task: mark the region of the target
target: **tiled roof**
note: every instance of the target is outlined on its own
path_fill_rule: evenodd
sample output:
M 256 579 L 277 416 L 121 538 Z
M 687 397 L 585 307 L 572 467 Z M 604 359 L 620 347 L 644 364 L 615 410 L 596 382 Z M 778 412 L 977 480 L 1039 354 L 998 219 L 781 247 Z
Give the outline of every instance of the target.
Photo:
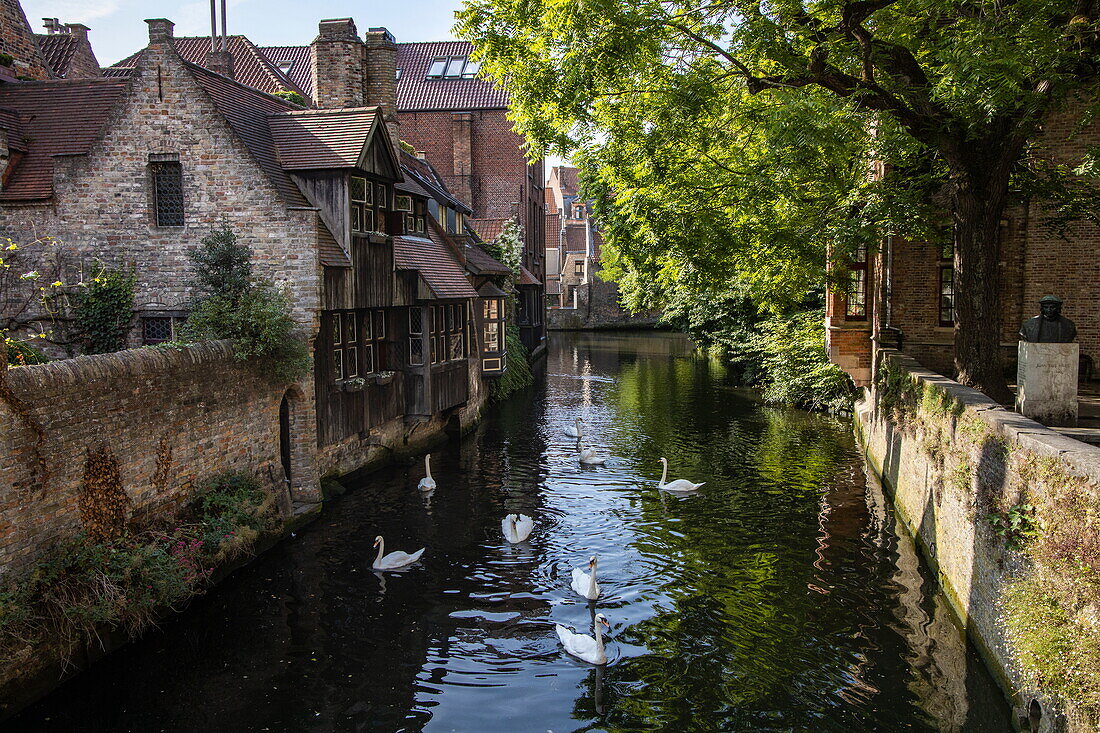
M 127 81 L 111 79 L 76 80 L 57 80 L 0 85 L 0 107 L 19 114 L 27 149 L 26 154 L 13 169 L 0 196 L 0 201 L 48 199 L 53 193 L 54 155 L 86 154 L 102 132 L 112 109 L 127 86 Z
M 294 84 L 306 94 L 308 98 L 312 98 L 314 93 L 312 73 L 312 62 L 310 46 L 277 46 L 273 47 L 257 47 L 270 63 L 278 69 L 283 62 L 290 62 L 290 68 L 285 74 Z
M 198 65 L 187 63 L 188 67 L 236 134 L 246 146 L 282 195 L 286 203 L 292 206 L 310 206 L 303 195 L 279 163 L 275 142 L 268 123 L 269 115 L 298 110 L 295 106 L 210 71 Z
M 509 274 L 511 271 L 507 266 L 499 262 L 480 247 L 475 245 L 467 245 L 465 248 L 466 261 L 467 269 L 476 275 L 500 275 Z
M 312 110 L 277 114 L 270 117 L 268 121 L 281 165 L 285 170 L 297 170 L 357 167 L 365 147 L 379 119 L 378 107 L 326 110 Z
M 426 79 L 427 72 L 434 58 L 452 56 L 469 56 L 473 49 L 472 44 L 462 41 L 438 41 L 418 43 L 397 43 L 396 67 L 401 71 L 397 86 L 397 108 L 399 112 L 443 110 L 454 111 L 485 109 L 506 109 L 509 102 L 509 94 L 489 81 L 478 78 L 466 79 L 456 78 Z
M 338 267 L 348 267 L 352 264 L 348 255 L 338 243 L 318 216 L 318 230 L 319 258 L 322 265 Z
M 26 151 L 26 141 L 24 136 L 23 125 L 22 121 L 16 111 L 7 109 L 0 108 L 0 128 L 6 132 L 7 138 L 7 144 L 10 149 L 14 149 L 22 151 Z
M 477 219 L 471 218 L 466 220 L 477 234 L 481 237 L 482 241 L 491 242 L 497 238 L 503 230 L 503 226 L 507 219 L 503 218 L 495 218 Z
M 526 286 L 529 285 L 541 285 L 541 283 L 537 277 L 529 270 L 520 264 L 520 278 L 517 284 Z
M 280 71 L 250 40 L 243 36 L 234 35 L 227 37 L 228 49 L 234 60 L 234 80 L 269 94 L 279 91 L 291 91 L 310 97 L 285 74 Z M 174 37 L 173 41 L 177 51 L 184 60 L 203 67 L 211 48 L 210 37 Z M 135 67 L 143 51 L 139 52 L 113 65 L 116 68 Z
M 111 67 L 101 68 L 101 73 L 104 77 L 117 78 L 129 78 L 134 72 L 134 67 Z
M 46 62 L 56 77 L 61 78 L 66 77 L 73 56 L 78 44 L 78 40 L 74 35 L 67 33 L 57 33 L 53 34 L 35 34 L 35 39 Z
M 409 190 L 427 196 L 463 212 L 468 215 L 472 213 L 472 208 L 455 197 L 449 190 L 432 165 L 427 161 L 410 154 L 405 150 L 401 150 L 401 166 L 407 182 L 414 182 L 414 186 L 410 186 Z
M 401 235 L 394 237 L 394 261 L 396 270 L 416 270 L 437 298 L 468 298 L 477 296 L 455 254 L 441 239 L 418 236 Z
M 487 281 L 482 286 L 477 289 L 477 293 L 480 297 L 487 298 L 496 298 L 507 297 L 507 294 L 500 288 L 491 281 Z
M 561 215 L 557 213 L 547 213 L 545 216 L 545 242 L 547 247 L 559 247 L 561 236 Z
M 557 179 L 561 192 L 566 196 L 574 196 L 578 195 L 580 186 L 579 175 L 579 169 L 575 167 L 563 166 L 557 166 L 556 169 L 558 173 Z M 554 180 L 553 174 L 550 181 Z

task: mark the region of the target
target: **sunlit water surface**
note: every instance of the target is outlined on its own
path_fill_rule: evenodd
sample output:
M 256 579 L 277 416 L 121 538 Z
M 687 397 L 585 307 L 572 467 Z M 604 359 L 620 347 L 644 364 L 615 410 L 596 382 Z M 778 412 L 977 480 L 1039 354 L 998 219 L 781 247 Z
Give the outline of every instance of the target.
M 546 383 L 489 412 L 474 435 L 432 451 L 438 490 L 426 501 L 416 489 L 422 465 L 392 467 L 360 479 L 352 492 L 328 505 L 321 518 L 197 601 L 180 617 L 65 685 L 7 726 L 20 731 L 746 731 L 1008 730 L 1007 708 L 977 658 L 966 646 L 880 491 L 869 485 L 847 421 L 763 405 L 729 384 L 722 366 L 693 352 L 690 342 L 676 335 L 557 334 L 552 337 Z M 600 670 L 564 655 L 553 629 L 555 621 L 589 631 L 597 608 L 610 619 L 609 665 Z M 405 574 L 372 573 L 372 540 L 383 533 L 389 550 L 428 547 L 421 564 Z M 603 595 L 594 608 L 569 590 L 569 571 L 595 553 Z M 578 445 L 561 431 L 578 415 L 590 433 L 583 442 L 611 458 L 605 467 L 582 468 L 575 459 Z M 682 499 L 657 491 L 661 456 L 668 456 L 672 476 L 708 482 L 699 495 Z M 515 510 L 537 518 L 530 541 L 511 547 L 500 535 L 500 518 Z

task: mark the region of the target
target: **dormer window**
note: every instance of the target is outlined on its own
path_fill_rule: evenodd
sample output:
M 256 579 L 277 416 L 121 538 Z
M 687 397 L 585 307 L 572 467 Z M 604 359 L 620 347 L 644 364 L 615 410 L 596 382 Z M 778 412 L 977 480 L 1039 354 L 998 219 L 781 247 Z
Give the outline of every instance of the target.
M 447 78 L 474 78 L 480 69 L 480 62 L 471 60 L 465 56 L 450 56 L 448 57 L 438 57 L 432 60 L 426 78 L 432 79 Z
M 286 60 L 278 62 L 277 67 L 282 74 L 288 75 L 293 67 L 293 60 Z
M 387 208 L 389 193 L 387 186 L 381 183 L 376 183 L 359 176 L 349 176 L 349 189 L 350 224 L 352 232 L 361 233 L 381 231 L 385 221 L 385 216 L 384 212 Z

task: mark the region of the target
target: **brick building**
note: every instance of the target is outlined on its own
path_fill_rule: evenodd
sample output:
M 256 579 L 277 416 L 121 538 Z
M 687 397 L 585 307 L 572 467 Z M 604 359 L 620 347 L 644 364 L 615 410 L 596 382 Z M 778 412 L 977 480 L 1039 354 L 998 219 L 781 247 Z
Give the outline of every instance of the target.
M 149 43 L 123 74 L 91 80 L 48 80 L 0 85 L 0 229 L 18 242 L 49 234 L 62 241 L 82 265 L 96 258 L 114 266 L 135 266 L 137 317 L 130 344 L 154 343 L 170 336 L 192 297 L 189 251 L 224 221 L 253 252 L 253 271 L 288 288 L 294 318 L 310 336 L 315 374 L 287 390 L 289 449 L 284 463 L 290 484 L 300 497 L 315 498 L 318 475 L 355 469 L 374 451 L 400 449 L 412 426 L 429 423 L 437 428 L 473 419 L 486 398 L 485 377 L 499 374 L 504 364 L 502 304 L 490 286 L 493 260 L 481 252 L 467 270 L 467 251 L 446 232 L 459 210 L 446 202 L 429 207 L 430 192 L 406 181 L 395 138 L 393 43 L 383 28 L 359 38 L 352 20 L 323 21 L 310 50 L 323 109 L 305 109 L 181 58 L 170 20 L 149 20 Z
M 524 248 L 521 257 L 520 299 L 517 315 L 522 341 L 533 352 L 545 342 L 545 265 L 543 164 L 527 162 L 522 139 L 507 120 L 508 93 L 477 77 L 478 65 L 469 59 L 473 46 L 466 42 L 397 43 L 384 29 L 370 29 L 366 40 L 397 52 L 390 66 L 387 55 L 367 55 L 371 58 L 387 58 L 386 68 L 367 69 L 364 87 L 370 97 L 389 111 L 391 101 L 378 95 L 393 94 L 393 113 L 387 111 L 387 121 L 395 138 L 407 142 L 431 165 L 454 196 L 470 206 L 478 235 L 490 241 L 504 219 L 515 218 L 523 229 Z M 323 79 L 329 72 L 325 59 L 315 62 L 306 46 L 259 47 L 242 36 L 230 36 L 228 49 L 238 80 L 269 93 L 292 92 L 300 95 L 310 105 L 325 107 L 327 95 L 334 93 Z M 208 37 L 176 38 L 177 52 L 190 62 L 213 68 Z M 115 64 L 118 69 L 131 68 L 138 54 Z M 383 77 L 389 73 L 397 80 L 396 89 Z
M 18 0 L 1 0 L 0 5 L 0 52 L 6 63 L 0 62 L 0 83 L 16 80 L 41 80 L 51 78 L 81 79 L 101 77 L 101 71 L 88 39 L 88 27 L 78 23 L 66 24 L 55 18 L 43 19 L 47 33 L 35 35 Z
M 850 286 L 827 293 L 826 314 L 827 342 L 830 359 L 844 368 L 860 386 L 871 383 L 875 348 L 898 345 L 928 368 L 949 375 L 954 375 L 954 325 L 953 254 L 950 233 L 946 229 L 942 242 L 913 241 L 900 237 L 887 238 L 876 251 L 855 253 L 854 261 L 844 263 L 850 271 Z M 1031 199 L 1008 206 L 1000 226 L 999 285 L 1001 314 L 1000 331 L 1005 366 L 1011 379 L 1015 376 L 1017 334 L 1023 320 L 1038 313 L 1038 299 L 1051 292 L 1065 299 L 1063 314 L 1076 322 L 1082 357 L 1082 376 L 1095 375 L 1100 352 L 1100 226 L 1086 221 L 1075 223 L 1062 235 L 1043 223 L 1047 213 Z M 1035 154 L 1072 169 L 1080 165 L 1087 150 L 1100 142 L 1100 124 L 1091 122 L 1078 131 L 1080 106 L 1052 114 L 1044 123 Z

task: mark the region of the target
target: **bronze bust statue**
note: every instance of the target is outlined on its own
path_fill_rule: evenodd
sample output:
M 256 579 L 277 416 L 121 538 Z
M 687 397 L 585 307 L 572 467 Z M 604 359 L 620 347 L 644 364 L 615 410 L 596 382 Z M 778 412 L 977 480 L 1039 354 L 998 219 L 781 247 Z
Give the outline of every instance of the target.
M 1075 324 L 1069 319 L 1061 316 L 1062 300 L 1054 295 L 1047 295 L 1039 299 L 1041 314 L 1023 322 L 1019 334 L 1024 341 L 1035 343 L 1069 343 L 1075 339 L 1077 332 Z

